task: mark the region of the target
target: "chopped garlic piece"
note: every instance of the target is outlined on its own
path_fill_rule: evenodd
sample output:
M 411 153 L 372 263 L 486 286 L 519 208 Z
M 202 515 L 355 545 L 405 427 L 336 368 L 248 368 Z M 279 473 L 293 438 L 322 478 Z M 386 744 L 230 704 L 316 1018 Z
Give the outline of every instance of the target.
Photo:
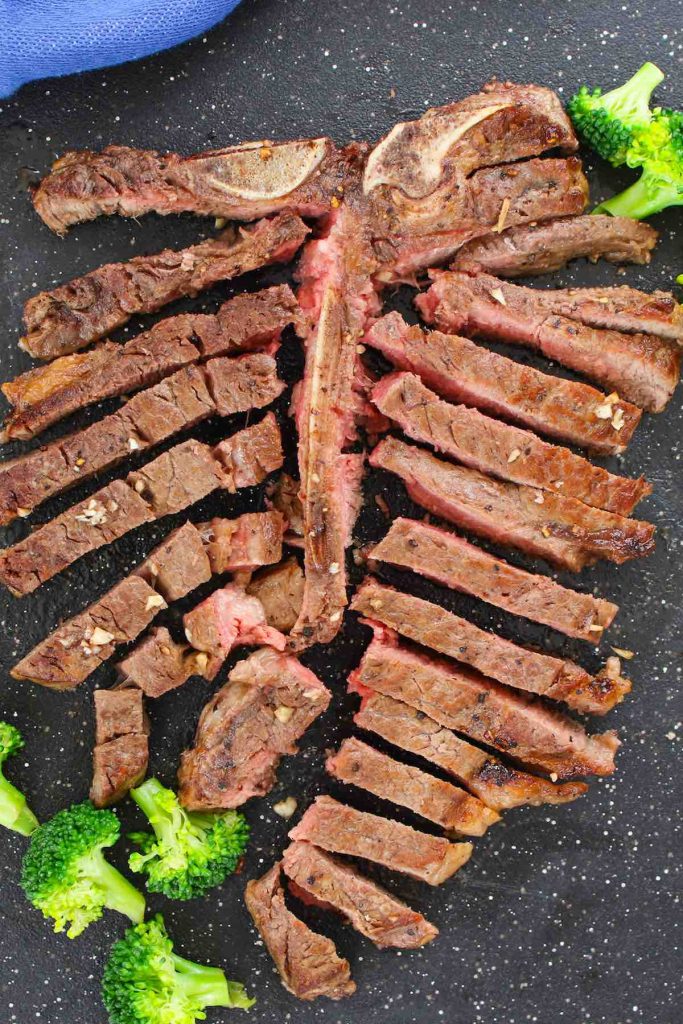
M 290 796 L 285 799 L 274 804 L 273 807 L 274 812 L 284 819 L 288 819 L 292 817 L 298 806 L 297 801 L 294 797 Z
M 335 575 L 339 573 L 340 567 L 338 562 L 332 562 L 329 567 L 329 574 Z
M 496 233 L 501 233 L 504 229 L 511 203 L 510 198 L 506 197 L 503 201 L 501 207 L 497 223 L 495 229 L 494 229 Z
M 515 462 L 521 455 L 521 450 L 518 448 L 514 448 L 510 453 L 507 460 L 509 464 Z
M 164 599 L 159 595 L 150 595 L 147 599 L 145 609 L 148 611 L 154 608 L 160 607 L 164 605 Z
M 285 724 L 290 720 L 294 712 L 294 708 L 284 705 L 280 705 L 274 712 L 275 717 L 282 723 Z
M 630 650 L 616 647 L 612 645 L 612 649 L 616 655 L 626 660 L 631 660 L 634 656 L 634 652 Z
M 535 498 L 534 499 L 535 503 L 540 504 L 544 504 L 544 496 L 542 492 L 538 491 Z
M 110 643 L 115 639 L 114 635 L 101 627 L 96 626 L 88 640 L 92 646 L 102 647 Z
M 495 288 L 490 293 L 491 295 L 496 301 L 505 306 L 507 305 L 503 292 L 501 288 Z

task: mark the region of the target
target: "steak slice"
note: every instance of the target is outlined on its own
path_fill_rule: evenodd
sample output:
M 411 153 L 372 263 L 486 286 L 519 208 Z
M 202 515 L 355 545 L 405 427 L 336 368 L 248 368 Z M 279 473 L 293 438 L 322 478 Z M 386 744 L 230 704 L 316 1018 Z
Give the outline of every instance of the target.
M 619 607 L 603 599 L 565 588 L 547 576 L 529 573 L 493 556 L 451 532 L 420 522 L 399 517 L 392 525 L 388 533 L 371 551 L 371 559 L 410 569 L 443 585 L 462 591 L 516 615 L 547 625 L 567 635 L 598 644 L 617 613 Z
M 70 151 L 58 160 L 33 193 L 33 205 L 43 221 L 56 233 L 63 234 L 74 224 L 113 214 L 137 218 L 149 212 L 165 215 L 187 212 L 205 216 L 250 221 L 286 207 L 309 217 L 319 216 L 329 209 L 331 199 L 345 179 L 345 157 L 327 137 L 279 142 L 251 142 L 183 157 L 175 154 L 112 145 L 101 151 Z
M 14 408 L 5 424 L 4 439 L 31 437 L 73 412 L 106 398 L 122 395 L 156 383 L 165 376 L 202 358 L 229 354 L 273 343 L 289 323 L 299 323 L 300 316 L 295 298 L 289 286 L 281 285 L 252 294 L 239 295 L 223 304 L 216 315 L 184 314 L 162 320 L 148 331 L 123 344 L 104 342 L 86 352 L 64 356 L 28 372 L 1 386 L 5 396 Z
M 541 274 L 559 270 L 571 260 L 582 257 L 595 261 L 601 258 L 614 263 L 648 264 L 659 233 L 648 224 L 627 218 L 604 215 L 591 215 L 548 220 L 541 223 L 508 228 L 503 233 L 493 234 L 474 240 L 461 248 L 453 264 L 453 269 L 466 269 L 473 265 L 488 273 L 503 277 L 513 277 Z
M 152 629 L 116 667 L 121 686 L 136 687 L 148 697 L 156 698 L 182 685 L 195 675 L 205 675 L 210 662 L 206 653 L 196 651 L 187 645 L 176 642 L 165 627 L 157 627 Z
M 285 896 L 281 881 L 281 867 L 278 861 L 261 879 L 248 881 L 245 891 L 245 903 L 254 923 L 276 966 L 284 987 L 297 998 L 308 1001 L 324 996 L 337 1000 L 353 994 L 357 988 L 350 975 L 350 966 L 347 960 L 340 958 L 332 941 L 328 938 L 311 930 L 285 906 Z
M 171 532 L 164 540 L 135 571 L 134 575 L 141 577 L 169 603 L 178 600 L 209 580 L 214 570 L 199 528 L 188 522 Z
M 216 412 L 221 416 L 227 416 L 253 409 L 259 409 L 273 403 L 282 393 L 287 385 L 277 377 L 277 365 L 273 356 L 262 353 L 253 353 L 234 358 L 215 358 L 210 360 L 201 368 L 206 384 L 214 402 Z
M 123 689 L 107 690 L 99 689 L 94 692 L 96 723 L 96 744 L 93 754 L 93 778 L 90 793 L 90 799 L 96 807 L 105 807 L 121 800 L 132 788 L 140 783 L 146 774 L 148 759 L 148 742 L 149 726 L 140 691 Z
M 434 777 L 421 770 L 399 762 L 352 736 L 343 741 L 338 752 L 327 759 L 326 768 L 331 775 L 342 782 L 359 787 L 385 800 L 404 807 L 447 830 L 470 836 L 482 836 L 490 826 L 499 820 L 499 816 L 479 800 L 457 787 Z
M 636 480 L 617 476 L 564 448 L 543 441 L 531 432 L 490 417 L 464 405 L 454 405 L 440 399 L 413 374 L 398 372 L 384 377 L 373 389 L 372 400 L 382 413 L 397 424 L 411 439 L 429 444 L 439 452 L 473 468 L 513 482 L 572 497 L 590 506 L 627 516 L 639 501 L 653 490 L 643 477 Z
M 469 859 L 474 847 L 470 842 L 456 843 L 418 831 L 397 821 L 360 811 L 324 795 L 318 797 L 308 808 L 299 822 L 289 833 L 290 839 L 310 842 L 330 852 L 348 855 L 372 861 L 431 885 L 439 885 L 461 868 Z
M 380 948 L 414 949 L 425 945 L 438 935 L 438 930 L 417 911 L 412 909 L 376 883 L 362 875 L 352 866 L 306 842 L 293 842 L 284 851 L 282 865 L 289 882 L 289 889 L 304 902 L 309 901 L 342 914 L 356 930 Z
M 462 337 L 424 330 L 417 326 L 409 326 L 397 312 L 391 312 L 374 323 L 364 337 L 364 343 L 376 348 L 398 368 L 418 375 L 428 387 L 448 399 L 478 408 L 543 433 L 601 453 L 616 454 L 625 450 L 642 415 L 640 408 L 622 400 L 616 401 L 588 385 L 549 375 L 493 352 Z M 612 424 L 615 417 L 618 429 Z
M 614 756 L 620 744 L 615 732 L 588 736 L 579 724 L 525 694 L 510 690 L 464 668 L 419 654 L 396 644 L 396 634 L 385 630 L 381 639 L 375 638 L 367 649 L 359 666 L 349 679 L 353 688 L 364 687 L 409 704 L 446 727 L 463 733 L 474 740 L 507 754 L 524 765 L 530 765 L 551 774 L 552 778 L 569 779 L 586 774 L 607 775 L 615 771 Z
M 209 522 L 198 525 L 213 574 L 221 574 L 227 572 L 252 571 L 259 567 L 279 562 L 282 556 L 282 545 L 285 523 L 284 517 L 277 510 L 268 512 L 247 513 L 235 519 L 214 518 Z
M 257 598 L 262 604 L 268 625 L 286 634 L 290 632 L 297 620 L 302 607 L 304 588 L 304 575 L 296 559 L 292 557 L 258 574 L 247 586 L 247 593 Z
M 95 737 L 97 746 L 128 734 L 143 733 L 148 734 L 149 724 L 145 713 L 142 695 L 139 691 L 131 689 L 96 689 L 94 695 L 96 726 Z
M 433 282 L 429 290 L 417 297 L 416 304 L 425 320 L 442 330 L 465 333 L 528 347 L 594 380 L 635 404 L 651 412 L 659 412 L 666 406 L 679 380 L 681 351 L 675 343 L 651 334 L 633 334 L 587 326 L 576 320 L 551 311 L 543 290 L 524 288 L 485 274 L 450 271 L 431 275 Z
M 179 772 L 180 798 L 185 807 L 197 810 L 215 810 L 240 806 L 253 796 L 262 796 L 275 785 L 277 768 L 283 755 L 297 753 L 297 742 L 309 726 L 329 705 L 331 694 L 317 677 L 294 658 L 264 647 L 237 664 L 228 677 L 228 681 L 205 706 L 199 720 L 193 748 L 182 753 Z
M 654 547 L 654 525 L 645 522 L 629 519 L 601 510 L 591 508 L 574 499 L 491 478 L 476 471 L 442 461 L 427 452 L 388 437 L 376 447 L 370 457 L 371 465 L 395 473 L 403 480 L 412 499 L 434 514 L 500 543 L 507 544 L 576 572 L 601 558 L 620 564 L 630 559 L 650 554 Z
M 263 608 L 256 597 L 247 595 L 241 587 L 233 583 L 215 592 L 182 617 L 186 638 L 193 648 L 208 655 L 213 668 L 207 678 L 213 678 L 222 663 L 236 646 L 268 644 L 279 650 L 284 650 L 286 641 L 282 634 L 268 626 Z
M 515 807 L 528 805 L 559 804 L 574 800 L 587 791 L 588 786 L 581 782 L 555 783 L 528 773 L 504 763 L 493 755 L 469 743 L 422 712 L 402 702 L 358 686 L 362 696 L 361 708 L 354 717 L 354 722 L 358 727 L 373 733 L 403 750 L 423 758 L 450 774 L 492 809 L 499 812 Z
M 492 632 L 480 629 L 472 623 L 430 602 L 383 585 L 368 576 L 356 593 L 350 608 L 398 632 L 406 638 L 470 666 L 482 674 L 514 688 L 564 702 L 577 711 L 603 715 L 617 705 L 631 689 L 631 681 L 620 676 L 614 659 L 595 677 L 571 661 L 517 645 Z
M 269 412 L 259 423 L 231 435 L 216 446 L 214 452 L 221 464 L 222 480 L 221 487 L 231 493 L 235 493 L 238 489 L 259 485 L 270 474 L 281 467 L 284 459 L 280 429 L 274 415 Z
M 27 301 L 24 308 L 25 335 L 19 344 L 35 358 L 50 359 L 77 351 L 125 324 L 133 315 L 154 312 L 178 298 L 195 295 L 220 281 L 227 280 L 271 263 L 289 262 L 310 231 L 299 218 L 289 213 L 283 213 L 270 220 L 259 221 L 254 227 L 236 232 L 231 228 L 216 237 L 179 251 L 167 250 L 152 256 L 139 256 L 125 263 L 108 264 L 51 291 L 41 292 Z
M 643 333 L 655 335 L 681 344 L 683 340 L 683 305 L 677 303 L 672 293 L 659 290 L 649 293 L 625 285 L 608 287 L 553 289 L 545 289 L 540 293 L 543 301 L 552 312 L 569 317 L 591 326 L 632 333 Z

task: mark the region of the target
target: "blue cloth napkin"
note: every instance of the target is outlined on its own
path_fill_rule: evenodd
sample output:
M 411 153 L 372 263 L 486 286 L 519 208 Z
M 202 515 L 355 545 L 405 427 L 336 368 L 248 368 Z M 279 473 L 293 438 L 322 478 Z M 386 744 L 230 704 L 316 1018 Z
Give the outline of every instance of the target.
M 50 76 L 58 76 L 130 61 L 176 45 L 205 31 L 228 15 L 240 0 L 0 0 L 0 97 L 9 95 L 26 82 Z

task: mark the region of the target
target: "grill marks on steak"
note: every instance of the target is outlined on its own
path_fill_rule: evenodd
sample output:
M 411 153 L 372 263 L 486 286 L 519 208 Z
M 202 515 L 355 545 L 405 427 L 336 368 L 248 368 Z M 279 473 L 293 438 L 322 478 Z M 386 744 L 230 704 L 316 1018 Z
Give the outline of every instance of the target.
M 27 301 L 24 308 L 24 321 L 27 332 L 20 343 L 34 358 L 50 359 L 77 351 L 123 325 L 135 314 L 150 313 L 183 296 L 195 295 L 219 281 L 230 279 L 273 262 L 289 262 L 310 231 L 294 214 L 285 213 L 237 232 L 230 229 L 218 236 L 181 251 L 165 250 L 153 256 L 136 257 L 126 263 L 108 264 L 51 291 L 40 293 Z
M 105 215 L 117 214 L 136 218 L 151 211 L 163 215 L 185 212 L 206 216 L 251 221 L 286 207 L 308 217 L 317 217 L 329 209 L 331 199 L 345 179 L 347 150 L 338 151 L 329 139 L 322 137 L 281 142 L 259 141 L 196 154 L 189 157 L 110 145 L 100 152 L 70 151 L 58 160 L 33 193 L 34 207 L 45 223 L 58 234 L 65 234 L 71 225 Z
M 547 576 L 529 573 L 495 557 L 447 530 L 405 518 L 398 518 L 385 536 L 371 551 L 370 559 L 409 569 L 448 587 L 462 591 L 509 612 L 553 628 L 569 636 L 597 644 L 617 614 L 618 606 L 604 599 L 565 588 Z
M 324 995 L 335 1000 L 354 994 L 356 987 L 350 976 L 350 967 L 348 961 L 339 957 L 332 941 L 309 928 L 287 908 L 281 880 L 281 867 L 278 861 L 261 879 L 248 881 L 245 892 L 245 903 L 257 929 L 275 963 L 284 987 L 297 998 L 309 1001 Z
M 384 630 L 382 639 L 375 638 L 367 649 L 358 669 L 350 677 L 351 686 L 363 693 L 367 689 L 378 692 L 410 705 L 446 727 L 463 733 L 478 742 L 503 752 L 522 764 L 540 769 L 561 779 L 570 779 L 587 774 L 606 775 L 614 771 L 614 756 L 620 744 L 615 732 L 588 736 L 580 725 L 525 694 L 510 690 L 466 669 L 416 653 L 396 644 L 396 634 Z
M 482 674 L 514 688 L 564 702 L 577 711 L 604 714 L 620 702 L 631 689 L 631 682 L 620 675 L 611 664 L 594 677 L 571 661 L 517 645 L 492 632 L 487 631 L 433 603 L 384 585 L 368 576 L 356 593 L 350 606 L 371 620 L 375 620 L 412 641 L 453 658 L 475 669 Z
M 494 419 L 464 405 L 454 405 L 441 400 L 413 374 L 396 372 L 385 377 L 373 388 L 372 399 L 383 414 L 396 423 L 411 439 L 429 444 L 438 451 L 468 466 L 506 480 L 575 498 L 590 506 L 627 516 L 639 501 L 653 490 L 643 477 L 636 480 L 617 476 L 564 448 L 545 442 L 532 433 Z
M 134 787 L 140 784 L 146 773 L 148 761 L 148 744 L 149 724 L 144 710 L 142 692 L 132 689 L 121 689 L 107 690 L 99 689 L 94 692 L 94 699 L 96 719 L 96 744 L 93 754 L 93 777 L 90 793 L 90 799 L 96 807 L 106 807 L 120 800 Z
M 385 800 L 404 807 L 447 830 L 470 836 L 482 836 L 489 826 L 499 820 L 499 815 L 492 811 L 476 798 L 448 782 L 436 778 L 419 769 L 401 763 L 353 737 L 343 741 L 338 752 L 327 759 L 326 768 L 331 775 L 342 782 L 359 787 Z
M 465 269 L 474 266 L 490 274 L 503 277 L 535 275 L 559 270 L 572 260 L 583 256 L 594 262 L 601 258 L 614 263 L 648 264 L 658 237 L 657 231 L 648 224 L 629 219 L 604 215 L 591 215 L 564 218 L 508 228 L 503 232 L 473 240 L 459 250 L 453 263 L 453 269 Z
M 310 725 L 329 705 L 331 695 L 317 677 L 294 658 L 265 647 L 237 664 L 228 677 L 228 681 L 204 708 L 200 718 L 193 748 L 183 753 L 179 773 L 181 803 L 191 809 L 214 810 L 239 806 L 251 797 L 265 795 L 275 783 L 275 774 L 282 755 L 297 753 L 296 743 Z
M 280 432 L 273 414 L 269 414 L 258 424 L 240 431 L 213 449 L 194 440 L 177 445 L 123 479 L 116 480 L 46 524 L 0 555 L 0 580 L 17 596 L 27 594 L 86 554 L 114 541 L 140 525 L 182 511 L 220 487 L 233 493 L 237 488 L 256 485 L 283 463 Z
M 417 374 L 429 388 L 448 399 L 477 407 L 545 434 L 600 452 L 616 454 L 624 450 L 641 418 L 641 409 L 623 400 L 608 404 L 612 415 L 602 419 L 608 396 L 587 385 L 549 375 L 493 352 L 465 338 L 408 325 L 396 311 L 375 322 L 365 335 L 363 342 L 379 350 L 399 369 Z M 613 425 L 612 420 L 616 414 L 622 422 L 618 430 Z
M 289 833 L 290 839 L 310 842 L 329 852 L 348 855 L 372 861 L 432 885 L 439 885 L 461 868 L 469 859 L 473 850 L 472 843 L 451 843 L 446 839 L 429 835 L 393 820 L 360 811 L 324 795 L 318 797 L 308 808 L 299 822 Z
M 373 881 L 363 876 L 351 865 L 306 842 L 293 842 L 284 851 L 282 865 L 294 895 L 342 914 L 356 931 L 368 938 L 380 948 L 416 949 L 433 940 L 438 934 L 438 930 L 418 912 L 411 908 Z
M 366 690 L 357 683 L 353 685 L 362 695 L 361 707 L 354 717 L 354 722 L 358 727 L 375 734 L 397 747 L 420 757 L 445 771 L 466 787 L 488 806 L 498 812 L 525 805 L 559 804 L 574 800 L 587 791 L 587 784 L 580 782 L 555 783 L 527 773 L 502 762 L 492 754 L 469 743 L 422 712 L 394 698 Z
M 680 377 L 681 350 L 674 342 L 646 333 L 631 333 L 588 326 L 555 310 L 572 308 L 574 318 L 585 305 L 574 301 L 569 306 L 543 290 L 524 288 L 482 273 L 432 272 L 432 284 L 429 290 L 416 298 L 416 304 L 426 321 L 445 331 L 461 332 L 531 348 L 616 392 L 631 402 L 651 412 L 661 411 L 670 399 Z
M 282 284 L 256 293 L 236 296 L 222 305 L 216 315 L 184 314 L 162 320 L 148 331 L 123 344 L 104 342 L 86 352 L 61 357 L 46 365 L 34 369 L 1 386 L 5 396 L 14 408 L 5 424 L 4 437 L 10 439 L 31 437 L 73 412 L 106 398 L 123 395 L 154 384 L 171 373 L 200 360 L 265 346 L 277 340 L 282 330 L 290 323 L 300 324 L 300 313 L 294 295 L 288 286 Z
M 601 558 L 620 564 L 630 559 L 651 553 L 654 546 L 654 525 L 589 507 L 574 499 L 491 478 L 476 471 L 439 460 L 426 451 L 406 444 L 392 437 L 383 440 L 370 455 L 371 465 L 394 473 L 403 480 L 411 498 L 432 513 L 500 543 L 513 546 L 576 572 Z

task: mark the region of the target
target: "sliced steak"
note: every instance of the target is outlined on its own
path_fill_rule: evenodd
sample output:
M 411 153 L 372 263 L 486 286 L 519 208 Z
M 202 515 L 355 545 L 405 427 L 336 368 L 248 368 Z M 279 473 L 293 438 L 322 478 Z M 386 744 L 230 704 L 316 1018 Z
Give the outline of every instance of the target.
M 616 454 L 625 450 L 642 415 L 637 407 L 620 399 L 615 401 L 588 385 L 549 375 L 493 352 L 462 337 L 424 330 L 417 326 L 409 326 L 397 312 L 392 312 L 375 322 L 364 337 L 364 342 L 379 350 L 399 369 L 417 374 L 429 388 L 448 399 L 476 407 L 543 433 L 601 453 Z
M 210 360 L 202 367 L 203 375 L 214 402 L 216 411 L 221 417 L 267 406 L 282 394 L 287 385 L 277 377 L 277 366 L 274 357 L 261 353 L 255 353 L 233 358 L 215 358 Z
M 293 658 L 264 647 L 237 664 L 230 674 L 227 682 L 206 705 L 200 717 L 193 748 L 182 753 L 179 776 L 181 802 L 190 809 L 215 810 L 239 806 L 254 796 L 262 796 L 270 790 L 276 781 L 276 770 L 283 755 L 297 753 L 297 742 L 309 726 L 329 705 L 331 694 L 315 675 Z
M 202 652 L 197 652 L 188 645 L 179 643 L 173 639 L 166 627 L 157 627 L 152 629 L 116 667 L 120 683 L 127 687 L 136 687 L 148 697 L 156 698 L 182 685 L 195 675 L 205 675 L 210 662 L 208 655 Z
M 129 487 L 149 505 L 152 520 L 183 511 L 220 487 L 222 483 L 221 467 L 210 446 L 191 439 L 168 450 L 155 459 L 129 474 L 127 480 Z
M 382 799 L 404 807 L 447 830 L 468 836 L 482 836 L 490 826 L 499 820 L 499 816 L 479 800 L 457 787 L 434 777 L 421 770 L 397 761 L 354 737 L 343 740 L 338 752 L 327 759 L 326 768 L 331 775 L 342 782 L 362 788 Z
M 588 774 L 607 775 L 615 771 L 614 756 L 620 744 L 615 732 L 588 736 L 580 725 L 525 694 L 507 689 L 473 672 L 438 659 L 430 658 L 398 645 L 395 634 L 385 630 L 379 640 L 377 635 L 366 651 L 359 667 L 352 675 L 351 684 L 372 690 L 409 704 L 448 728 L 461 732 L 479 742 L 507 754 L 520 763 L 542 770 L 561 780 Z
M 362 875 L 351 865 L 306 842 L 293 842 L 284 851 L 282 865 L 289 882 L 290 890 L 302 899 L 336 911 L 344 916 L 356 931 L 368 938 L 379 948 L 390 948 L 412 949 L 421 947 L 435 938 L 439 932 L 422 914 L 406 905 L 376 883 Z
M 276 863 L 261 879 L 248 881 L 245 892 L 245 903 L 254 923 L 276 966 L 284 987 L 297 998 L 308 1001 L 324 996 L 337 1000 L 354 993 L 357 985 L 351 980 L 349 961 L 339 957 L 333 942 L 328 938 L 311 930 L 286 907 L 280 874 L 280 863 Z
M 149 725 L 144 708 L 142 693 L 132 689 L 96 689 L 94 693 L 96 728 L 95 737 L 97 746 L 125 735 L 137 733 L 148 733 Z
M 119 801 L 144 778 L 147 769 L 149 724 L 145 713 L 141 691 L 131 689 L 106 690 L 99 689 L 94 692 L 96 723 L 96 744 L 93 754 L 93 778 L 90 793 L 90 799 L 96 807 L 104 807 Z
M 471 843 L 451 843 L 446 839 L 421 832 L 394 820 L 363 812 L 324 795 L 318 797 L 308 808 L 298 824 L 289 833 L 290 839 L 310 842 L 328 851 L 369 860 L 432 885 L 439 885 L 461 868 L 469 859 L 474 848 Z
M 433 283 L 429 290 L 417 297 L 416 304 L 426 321 L 442 330 L 464 333 L 528 347 L 592 379 L 642 408 L 655 412 L 661 411 L 670 399 L 680 376 L 681 351 L 675 343 L 650 334 L 633 334 L 587 326 L 574 319 L 551 311 L 543 290 L 524 288 L 485 274 L 450 271 L 432 275 Z
M 24 308 L 24 323 L 27 332 L 20 343 L 34 358 L 50 359 L 77 351 L 125 324 L 133 315 L 154 312 L 180 297 L 196 294 L 220 281 L 232 278 L 271 263 L 289 261 L 310 231 L 294 214 L 283 213 L 270 220 L 259 221 L 252 229 L 227 230 L 220 235 L 180 251 L 165 250 L 155 255 L 136 257 L 126 263 L 108 264 L 51 291 L 40 293 L 27 301 Z
M 672 293 L 659 290 L 649 293 L 623 285 L 609 287 L 549 289 L 540 292 L 543 301 L 552 312 L 569 317 L 591 326 L 632 333 L 652 334 L 681 344 L 683 340 L 683 305 L 677 303 Z
M 304 587 L 304 575 L 296 559 L 292 557 L 271 568 L 260 573 L 246 586 L 247 593 L 258 598 L 263 607 L 268 625 L 284 633 L 289 633 L 298 619 L 303 601 Z
M 259 423 L 233 434 L 215 447 L 214 452 L 221 464 L 222 478 L 221 487 L 232 493 L 242 488 L 255 486 L 263 482 L 268 475 L 281 467 L 284 459 L 280 429 L 274 415 L 269 412 Z
M 574 800 L 588 790 L 587 784 L 580 782 L 555 783 L 528 773 L 504 763 L 492 754 L 469 743 L 422 712 L 393 698 L 359 687 L 362 697 L 361 707 L 354 717 L 354 722 L 358 727 L 373 733 L 409 753 L 419 756 L 450 774 L 490 807 L 499 812 L 515 807 L 527 805 L 558 804 Z
M 221 574 L 226 572 L 249 571 L 278 562 L 282 556 L 282 547 L 285 524 L 284 518 L 277 510 L 268 512 L 247 513 L 235 519 L 215 518 L 209 522 L 198 525 L 213 574 Z
M 617 613 L 617 606 L 601 598 L 567 589 L 546 576 L 529 573 L 493 556 L 451 532 L 417 521 L 399 518 L 392 525 L 388 533 L 371 551 L 371 559 L 410 569 L 443 585 L 462 591 L 509 612 L 551 627 L 567 635 L 598 644 Z
M 33 203 L 38 214 L 53 231 L 63 234 L 74 224 L 113 214 L 137 218 L 149 212 L 165 215 L 187 212 L 205 216 L 251 221 L 284 208 L 295 209 L 303 216 L 317 217 L 329 209 L 331 200 L 345 180 L 345 156 L 325 137 L 279 142 L 251 142 L 183 157 L 179 155 L 112 145 L 101 151 L 70 151 L 58 160 L 33 193 Z
M 210 579 L 213 571 L 212 564 L 199 528 L 188 522 L 170 533 L 165 539 L 135 571 L 134 575 L 141 577 L 170 603 L 185 596 Z
M 637 503 L 653 490 L 645 478 L 633 479 L 617 476 L 564 448 L 545 442 L 529 431 L 510 425 L 463 405 L 454 405 L 440 399 L 413 374 L 398 372 L 385 377 L 373 388 L 372 399 L 382 413 L 397 424 L 411 439 L 429 444 L 439 452 L 475 469 L 503 479 L 574 498 L 592 507 L 628 516 Z
M 300 322 L 300 314 L 293 293 L 285 284 L 251 294 L 239 295 L 223 304 L 216 315 L 183 314 L 163 320 L 146 332 L 123 344 L 104 342 L 85 353 L 64 356 L 46 365 L 33 369 L 2 386 L 3 393 L 14 408 L 5 424 L 4 439 L 31 437 L 73 412 L 103 399 L 129 393 L 154 384 L 167 375 L 202 358 L 226 355 L 273 343 L 287 324 Z
M 212 677 L 233 649 L 238 646 L 267 644 L 282 651 L 286 643 L 284 636 L 267 625 L 264 609 L 257 598 L 246 594 L 242 588 L 233 583 L 215 592 L 182 617 L 186 639 L 196 651 L 205 652 L 213 666 Z
M 576 572 L 601 558 L 620 564 L 630 559 L 650 554 L 654 547 L 654 525 L 626 518 L 605 511 L 591 508 L 574 499 L 491 478 L 476 471 L 439 460 L 429 453 L 392 438 L 387 438 L 376 447 L 370 458 L 371 465 L 393 472 L 403 480 L 412 499 L 434 514 L 500 543 L 508 544 Z
M 300 496 L 301 488 L 300 482 L 286 473 L 281 473 L 275 481 L 267 489 L 269 505 L 281 512 L 287 521 L 289 532 L 302 539 L 304 535 L 303 507 Z
M 465 269 L 473 265 L 488 273 L 503 277 L 513 277 L 541 274 L 558 270 L 575 258 L 585 257 L 593 261 L 601 258 L 614 263 L 648 264 L 658 237 L 657 231 L 648 224 L 629 219 L 604 215 L 590 215 L 548 220 L 541 223 L 508 228 L 503 233 L 491 234 L 468 243 L 459 251 L 453 264 L 453 269 Z
M 631 689 L 631 682 L 621 676 L 613 660 L 595 677 L 571 661 L 517 645 L 492 632 L 487 631 L 433 603 L 381 584 L 368 577 L 356 593 L 350 607 L 370 619 L 375 620 L 413 641 L 470 666 L 482 674 L 514 688 L 564 702 L 577 711 L 604 714 L 620 702 Z

